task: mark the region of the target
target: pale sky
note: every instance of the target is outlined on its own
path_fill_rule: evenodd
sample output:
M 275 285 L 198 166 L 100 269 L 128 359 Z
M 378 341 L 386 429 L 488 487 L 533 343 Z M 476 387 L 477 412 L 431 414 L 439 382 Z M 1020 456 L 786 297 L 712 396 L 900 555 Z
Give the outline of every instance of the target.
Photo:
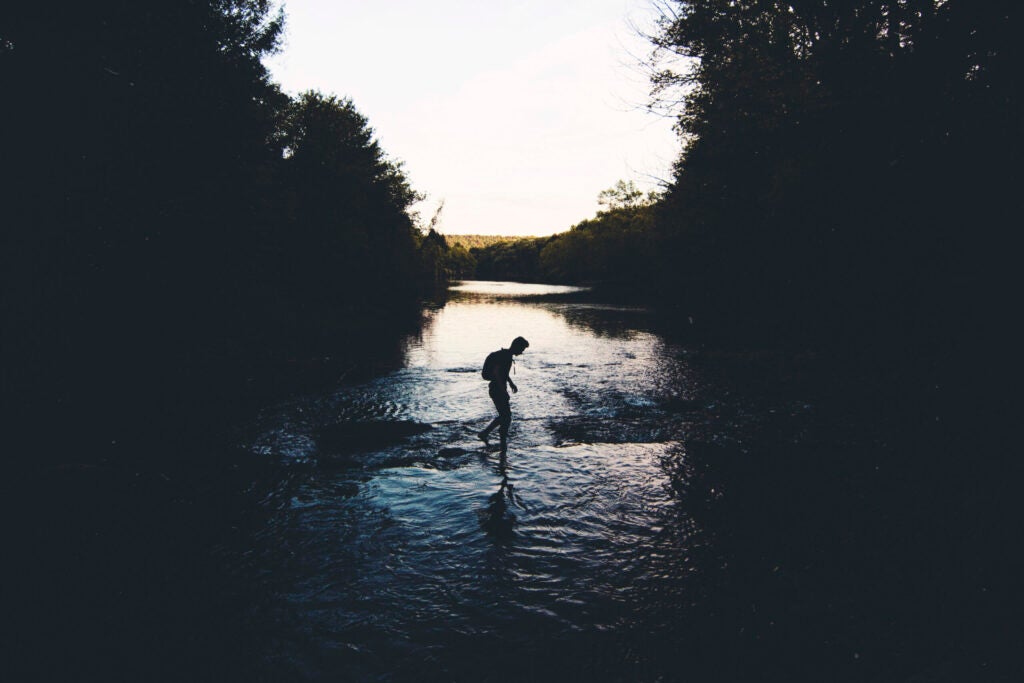
M 442 199 L 445 203 L 439 230 L 448 234 L 546 235 L 566 230 L 597 211 L 597 194 L 620 179 L 632 180 L 646 190 L 667 178 L 680 146 L 669 119 L 644 111 L 650 85 L 637 62 L 652 49 L 632 28 L 651 26 L 650 0 L 364 0 L 286 0 L 286 37 L 283 52 L 267 61 L 275 80 L 291 95 L 310 89 L 349 98 L 368 119 L 386 153 L 402 162 L 414 188 L 428 196 L 417 208 L 426 223 Z

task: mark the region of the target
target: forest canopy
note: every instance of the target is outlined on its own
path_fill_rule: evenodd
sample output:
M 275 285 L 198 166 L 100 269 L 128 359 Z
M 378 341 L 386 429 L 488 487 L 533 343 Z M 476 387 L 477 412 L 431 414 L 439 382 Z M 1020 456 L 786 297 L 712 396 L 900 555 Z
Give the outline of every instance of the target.
M 3 328 L 4 398 L 11 415 L 73 416 L 87 404 L 95 422 L 130 421 L 133 411 L 160 412 L 138 396 L 174 405 L 180 396 L 202 394 L 254 362 L 320 352 L 349 340 L 354 319 L 394 317 L 436 284 L 411 207 L 419 197 L 401 165 L 382 150 L 368 121 L 350 100 L 310 91 L 291 99 L 272 82 L 262 60 L 280 46 L 285 15 L 268 0 L 208 0 L 135 3 L 104 0 L 67 5 L 8 3 L 0 13 L 0 85 L 18 101 L 0 110 L 0 133 L 8 167 L 17 170 L 3 188 Z
M 743 326 L 801 329 L 834 336 L 869 330 L 916 330 L 915 334 L 945 334 L 951 319 L 967 320 L 992 290 L 981 281 L 1002 270 L 998 245 L 1007 241 L 1013 192 L 1007 172 L 1020 150 L 1022 116 L 1015 76 L 1019 4 L 962 0 L 859 0 L 843 3 L 696 0 L 666 3 L 655 43 L 661 51 L 690 58 L 684 71 L 660 70 L 654 84 L 669 102 L 682 97 L 676 113 L 684 147 L 654 225 L 662 256 L 659 279 L 698 319 L 716 319 L 725 311 Z

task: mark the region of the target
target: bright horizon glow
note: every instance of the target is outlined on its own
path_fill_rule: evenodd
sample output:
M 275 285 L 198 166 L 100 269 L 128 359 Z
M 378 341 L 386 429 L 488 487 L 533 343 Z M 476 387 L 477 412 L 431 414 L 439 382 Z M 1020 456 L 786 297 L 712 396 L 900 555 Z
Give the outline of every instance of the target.
M 621 179 L 632 180 L 647 191 L 667 179 L 680 147 L 669 119 L 644 111 L 650 86 L 637 61 L 652 50 L 631 26 L 650 27 L 653 13 L 648 0 L 561 0 L 557 2 L 480 3 L 463 0 L 364 2 L 339 3 L 328 0 L 286 0 L 286 39 L 282 53 L 266 60 L 274 79 L 291 95 L 310 89 L 351 98 L 357 109 L 367 117 L 387 155 L 402 162 L 414 188 L 428 197 L 416 207 L 425 224 L 443 199 L 445 203 L 438 230 L 445 234 L 548 235 L 565 230 L 596 213 L 598 193 Z

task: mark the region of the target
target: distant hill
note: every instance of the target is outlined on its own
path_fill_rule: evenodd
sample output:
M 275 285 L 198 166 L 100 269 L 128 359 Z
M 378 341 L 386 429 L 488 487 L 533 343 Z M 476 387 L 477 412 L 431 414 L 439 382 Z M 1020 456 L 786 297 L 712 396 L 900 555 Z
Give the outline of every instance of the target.
M 524 238 L 521 236 L 478 235 L 451 235 L 445 234 L 444 237 L 450 246 L 462 245 L 467 250 L 475 248 L 484 248 L 498 243 L 513 242 Z

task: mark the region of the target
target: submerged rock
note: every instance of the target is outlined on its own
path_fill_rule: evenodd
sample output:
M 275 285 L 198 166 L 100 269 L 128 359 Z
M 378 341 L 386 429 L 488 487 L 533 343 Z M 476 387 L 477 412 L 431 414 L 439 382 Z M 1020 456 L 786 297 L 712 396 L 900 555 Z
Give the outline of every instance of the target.
M 409 421 L 373 421 L 369 422 L 348 422 L 331 425 L 323 428 L 316 435 L 316 441 L 321 450 L 332 452 L 350 452 L 367 451 L 395 444 L 409 437 L 421 434 L 431 430 L 433 425 Z
M 669 399 L 661 403 L 661 408 L 668 412 L 686 412 L 700 410 L 705 407 L 703 403 L 697 400 L 679 398 L 678 397 Z

